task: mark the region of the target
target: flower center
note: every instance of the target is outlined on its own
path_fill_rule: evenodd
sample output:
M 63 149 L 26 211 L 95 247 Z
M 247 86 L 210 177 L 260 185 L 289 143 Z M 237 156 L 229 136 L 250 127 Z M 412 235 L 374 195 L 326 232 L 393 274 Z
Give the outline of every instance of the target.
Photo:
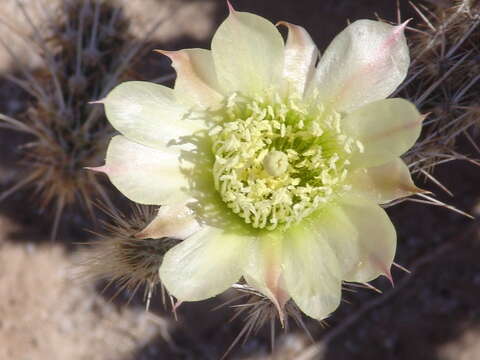
M 263 160 L 263 166 L 265 170 L 269 175 L 277 177 L 283 175 L 287 170 L 289 165 L 288 156 L 284 153 L 280 151 L 273 150 L 268 153 Z
M 277 96 L 246 98 L 234 93 L 226 102 L 224 107 L 213 115 L 216 124 L 209 132 L 213 142 L 212 150 L 215 157 L 213 172 L 215 187 L 228 207 L 246 222 L 256 228 L 274 229 L 280 226 L 288 226 L 303 219 L 345 187 L 344 182 L 347 172 L 349 155 L 356 144 L 352 139 L 342 134 L 340 124 L 341 115 L 332 111 L 326 112 L 321 104 L 291 99 L 284 100 Z

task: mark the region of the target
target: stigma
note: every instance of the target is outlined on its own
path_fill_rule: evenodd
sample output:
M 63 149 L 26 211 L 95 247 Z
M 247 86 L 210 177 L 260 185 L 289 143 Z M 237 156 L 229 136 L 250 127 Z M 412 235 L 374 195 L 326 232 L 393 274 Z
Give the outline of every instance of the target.
M 263 166 L 265 171 L 271 176 L 278 177 L 284 174 L 287 170 L 289 165 L 288 157 L 284 152 L 274 150 L 268 153 L 263 160 Z

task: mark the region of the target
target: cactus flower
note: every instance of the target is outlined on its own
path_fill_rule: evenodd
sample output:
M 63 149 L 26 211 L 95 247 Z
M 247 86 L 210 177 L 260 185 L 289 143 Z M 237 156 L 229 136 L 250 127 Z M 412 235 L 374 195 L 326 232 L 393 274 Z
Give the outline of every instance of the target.
M 235 11 L 230 5 L 230 14 L 214 34 L 210 50 L 194 49 L 160 52 L 169 57 L 177 73 L 174 89 L 147 82 L 126 82 L 114 88 L 102 102 L 110 123 L 121 133 L 110 141 L 105 165 L 99 168 L 126 197 L 140 204 L 161 205 L 158 216 L 137 236 L 141 238 L 175 237 L 184 240 L 168 251 L 159 270 L 161 280 L 169 292 L 180 301 L 195 301 L 213 297 L 242 279 L 273 301 L 281 316 L 285 302 L 291 298 L 306 315 L 323 320 L 340 304 L 342 281 L 367 282 L 381 275 L 389 276 L 396 248 L 396 232 L 381 204 L 419 192 L 400 156 L 412 146 L 420 134 L 423 117 L 411 102 L 398 98 L 387 98 L 405 78 L 410 60 L 404 33 L 405 25 L 393 26 L 379 21 L 357 20 L 338 34 L 322 56 L 304 27 L 282 22 L 276 25 L 288 27 L 288 38 L 284 40 L 274 24 L 255 14 Z

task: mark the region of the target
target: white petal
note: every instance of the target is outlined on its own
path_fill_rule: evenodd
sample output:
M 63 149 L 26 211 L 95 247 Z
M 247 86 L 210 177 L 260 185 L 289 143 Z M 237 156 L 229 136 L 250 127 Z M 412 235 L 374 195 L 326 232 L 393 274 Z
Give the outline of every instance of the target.
M 251 238 L 222 230 L 217 228 L 205 227 L 167 252 L 163 260 L 159 273 L 161 281 L 168 291 L 180 301 L 197 301 L 212 297 L 226 290 L 241 277 L 248 247 L 251 243 Z
M 289 94 L 293 94 L 302 97 L 314 73 L 315 65 L 319 55 L 318 49 L 308 33 L 303 27 L 285 22 L 278 23 L 287 26 L 289 31 L 287 41 L 285 46 L 284 65 L 282 75 L 286 83 L 287 90 Z
M 212 40 L 212 53 L 219 82 L 225 93 L 240 91 L 247 95 L 261 94 L 266 89 L 276 84 L 280 79 L 283 63 L 283 56 L 284 42 L 276 27 L 269 21 L 259 16 L 244 12 L 238 12 L 231 9 L 230 14 L 217 30 Z
M 250 249 L 247 262 L 243 272 L 243 275 L 248 284 L 269 298 L 276 306 L 281 318 L 283 317 L 283 307 L 288 300 L 289 296 L 284 283 L 282 266 L 283 242 L 283 234 L 278 232 L 270 232 L 258 237 L 254 240 Z
M 178 239 L 184 239 L 200 229 L 200 225 L 197 220 L 193 211 L 188 206 L 188 200 L 169 205 L 165 205 L 160 208 L 157 215 L 145 228 L 135 235 L 138 238 L 157 238 L 168 237 Z
M 166 147 L 162 150 L 155 149 L 130 141 L 122 135 L 113 137 L 107 150 L 106 163 L 102 169 L 116 188 L 131 200 L 139 203 L 155 205 L 175 203 L 185 197 L 184 191 L 188 186 L 188 181 L 182 172 L 180 165 L 178 148 L 172 147 Z
M 110 92 L 103 101 L 107 117 L 113 127 L 131 140 L 149 146 L 163 148 L 167 144 L 177 141 L 180 137 L 190 135 L 195 131 L 203 127 L 202 122 L 183 119 L 186 109 L 175 102 L 172 89 L 148 82 L 132 81 L 120 84 Z
M 369 20 L 357 20 L 335 37 L 320 60 L 315 77 L 315 87 L 319 94 L 321 101 L 330 105 L 338 111 L 350 112 L 370 102 L 386 98 L 399 86 L 406 76 L 410 62 L 409 53 L 404 34 L 405 24 L 398 26 L 392 26 L 382 22 Z
M 412 195 L 423 191 L 415 186 L 412 179 L 408 168 L 401 158 L 397 158 L 382 165 L 374 167 L 357 169 L 348 179 L 348 183 L 352 186 L 352 191 L 371 200 L 372 201 L 381 204 L 387 203 L 396 199 Z
M 341 271 L 335 254 L 329 244 L 321 236 L 320 232 L 305 219 L 300 224 L 289 229 L 285 234 L 283 263 L 284 267 L 284 276 L 288 292 L 294 301 L 305 314 L 319 320 L 324 319 L 339 306 L 341 298 Z
M 316 224 L 336 254 L 342 270 L 342 278 L 347 281 L 366 282 L 374 279 L 380 275 L 390 276 L 390 270 L 396 250 L 396 233 L 394 227 L 386 213 L 380 206 L 360 198 L 352 197 L 343 199 L 336 205 L 329 205 L 323 214 L 318 216 Z
M 342 126 L 345 132 L 355 139 L 360 141 L 364 147 L 363 152 L 357 152 L 351 160 L 354 167 L 371 167 L 384 164 L 400 156 L 413 146 L 421 133 L 422 123 L 424 116 L 419 113 L 414 104 L 406 100 L 398 98 L 392 98 L 374 102 L 364 106 L 350 114 L 342 121 Z
M 215 70 L 211 53 L 209 50 L 201 49 L 186 49 L 178 51 L 166 51 L 156 50 L 172 59 L 172 65 L 175 69 L 177 73 L 174 90 L 175 98 L 186 105 L 190 106 L 194 105 L 200 108 L 207 108 L 215 106 L 221 101 L 223 97 L 217 90 L 219 86 Z

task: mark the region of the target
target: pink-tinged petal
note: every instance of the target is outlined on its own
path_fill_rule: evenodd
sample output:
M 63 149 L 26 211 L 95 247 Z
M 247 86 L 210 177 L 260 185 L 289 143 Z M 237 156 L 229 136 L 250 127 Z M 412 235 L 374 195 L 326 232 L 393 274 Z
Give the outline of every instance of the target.
M 290 295 L 288 293 L 284 284 L 283 276 L 281 274 L 277 281 L 282 285 L 274 285 L 271 283 L 266 283 L 258 277 L 253 277 L 245 273 L 243 276 L 248 285 L 264 295 L 265 297 L 269 298 L 274 305 L 278 313 L 279 320 L 283 327 L 285 323 L 285 305 L 288 301 L 290 299 Z
M 158 50 L 156 51 L 169 57 L 172 61 L 172 65 L 177 72 L 177 76 L 174 89 L 174 93 L 177 100 L 189 106 L 196 106 L 202 109 L 213 107 L 221 101 L 223 97 L 217 90 L 219 87 L 211 53 L 209 50 L 201 49 L 186 49 L 178 51 L 166 51 Z
M 162 150 L 152 148 L 133 142 L 122 136 L 115 136 L 111 141 L 107 150 L 106 163 L 102 170 L 106 173 L 114 186 L 127 197 L 133 201 L 144 204 L 156 205 L 176 203 L 185 197 L 184 191 L 188 186 L 188 179 L 184 176 L 179 159 L 180 155 L 178 147 L 166 147 Z
M 340 271 L 339 279 L 344 279 L 345 274 L 349 274 L 356 268 L 358 263 L 363 259 L 361 249 L 359 245 L 359 237 L 358 230 L 345 213 L 339 204 L 332 203 L 312 214 L 309 220 L 315 229 L 319 234 L 319 238 L 330 246 L 337 260 Z
M 321 320 L 327 317 L 339 306 L 341 299 L 341 270 L 334 251 L 315 226 L 308 218 L 300 223 L 288 229 L 285 235 L 283 258 L 283 264 L 285 283 L 290 296 L 304 313 L 313 318 Z
M 282 73 L 284 44 L 282 36 L 271 22 L 259 16 L 244 12 L 236 12 L 232 7 L 229 16 L 219 27 L 212 40 L 212 52 L 219 83 L 225 94 L 237 91 L 249 95 L 262 94 L 267 89 L 278 84 Z
M 183 136 L 187 136 L 204 127 L 203 122 L 184 119 L 186 109 L 175 101 L 173 90 L 164 86 L 147 82 L 131 81 L 120 84 L 111 91 L 103 101 L 107 118 L 114 128 L 131 140 L 145 145 L 162 149 L 169 143 L 177 141 Z
M 107 169 L 106 165 L 101 165 L 103 166 L 93 167 L 85 167 L 84 169 L 101 173 L 103 173 L 107 174 Z
M 223 292 L 240 279 L 248 251 L 248 247 L 252 244 L 252 238 L 225 230 L 206 226 L 167 252 L 160 268 L 159 273 L 162 283 L 170 293 L 180 301 L 195 301 L 207 299 Z
M 382 275 L 390 277 L 390 270 L 396 250 L 396 231 L 388 216 L 381 207 L 370 201 L 355 197 L 341 199 L 336 207 L 329 209 L 329 216 L 325 218 L 322 224 L 325 237 L 338 255 L 338 259 L 342 262 L 344 280 L 356 282 L 368 282 Z
M 191 235 L 200 229 L 200 225 L 197 220 L 193 211 L 188 206 L 188 201 L 179 201 L 180 202 L 174 204 L 161 206 L 156 217 L 141 231 L 135 235 L 138 238 L 158 238 L 167 237 L 179 239 L 184 239 Z
M 233 6 L 229 0 L 225 1 L 227 2 L 227 4 L 229 11 L 230 14 L 236 12 L 236 11 Z
M 314 73 L 315 67 L 319 54 L 317 47 L 308 33 L 303 27 L 285 22 L 280 22 L 276 25 L 283 25 L 288 27 L 288 38 L 285 46 L 283 71 L 282 75 L 287 89 L 287 93 L 302 97 Z
M 397 158 L 411 148 L 418 138 L 421 132 L 422 124 L 425 117 L 419 113 L 414 104 L 406 100 L 398 98 L 392 98 L 374 102 L 364 106 L 350 114 L 342 121 L 342 125 L 344 132 L 360 142 L 363 147 L 362 151 L 357 151 L 350 160 L 355 168 L 379 166 Z
M 349 177 L 347 182 L 352 186 L 352 191 L 377 203 L 382 204 L 418 193 L 425 192 L 414 185 L 408 168 L 401 158 L 397 158 L 382 165 L 374 167 L 357 169 Z
M 284 307 L 289 298 L 284 282 L 282 266 L 283 246 L 283 234 L 279 232 L 270 232 L 255 239 L 251 247 L 248 256 L 248 260 L 244 269 L 243 275 L 248 284 L 269 298 L 277 308 L 281 322 L 284 320 Z
M 337 111 L 350 112 L 368 103 L 388 97 L 400 84 L 406 76 L 410 62 L 409 52 L 404 33 L 405 24 L 398 26 L 392 26 L 383 22 L 367 20 L 358 20 L 351 24 L 346 29 L 336 36 L 321 58 L 317 68 L 314 82 L 311 90 L 318 92 L 319 100 L 337 110 Z

